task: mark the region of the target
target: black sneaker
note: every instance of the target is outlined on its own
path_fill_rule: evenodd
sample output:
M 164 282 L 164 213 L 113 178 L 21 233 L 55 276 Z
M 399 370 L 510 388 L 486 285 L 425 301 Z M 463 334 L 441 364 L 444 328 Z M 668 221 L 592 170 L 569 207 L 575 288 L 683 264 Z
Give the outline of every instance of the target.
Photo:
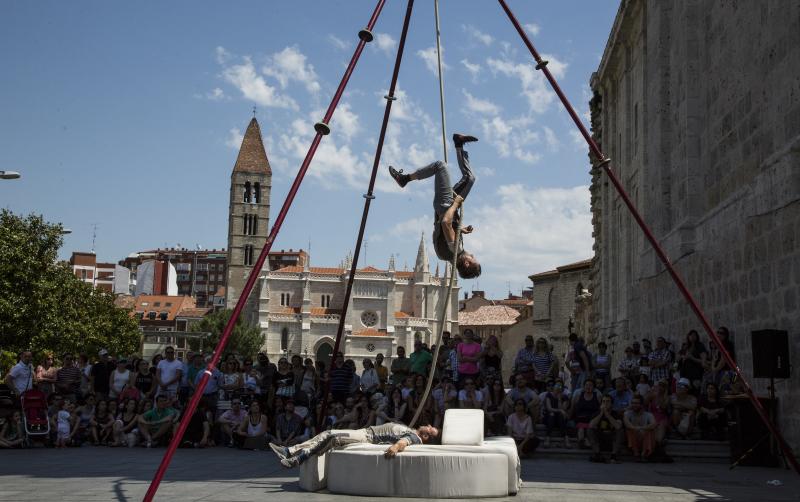
M 469 135 L 465 135 L 455 133 L 452 137 L 455 147 L 458 148 L 462 147 L 464 143 L 473 142 L 477 142 L 479 138 Z
M 402 170 L 398 171 L 391 166 L 389 166 L 389 172 L 393 179 L 397 182 L 400 187 L 404 187 L 410 180 L 408 175 L 404 174 Z

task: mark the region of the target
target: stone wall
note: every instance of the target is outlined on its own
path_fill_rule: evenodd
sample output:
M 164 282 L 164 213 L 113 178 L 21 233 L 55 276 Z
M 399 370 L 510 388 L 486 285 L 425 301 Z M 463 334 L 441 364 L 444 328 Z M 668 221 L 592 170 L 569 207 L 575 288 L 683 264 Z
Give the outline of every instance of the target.
M 714 326 L 727 325 L 734 337 L 739 364 L 747 376 L 752 370 L 751 330 L 770 328 L 789 330 L 792 361 L 799 359 L 800 299 L 800 13 L 800 3 L 779 1 L 733 2 L 690 0 L 633 2 L 624 0 L 600 65 L 591 82 L 595 95 L 592 105 L 593 131 L 617 173 L 661 244 Z M 631 339 L 662 336 L 680 343 L 688 330 L 701 326 L 604 176 L 594 172 L 592 205 L 595 237 L 594 328 L 618 358 Z M 777 384 L 780 401 L 779 422 L 791 446 L 800 450 L 800 376 L 796 370 L 791 379 Z M 759 394 L 766 394 L 766 381 L 749 379 Z

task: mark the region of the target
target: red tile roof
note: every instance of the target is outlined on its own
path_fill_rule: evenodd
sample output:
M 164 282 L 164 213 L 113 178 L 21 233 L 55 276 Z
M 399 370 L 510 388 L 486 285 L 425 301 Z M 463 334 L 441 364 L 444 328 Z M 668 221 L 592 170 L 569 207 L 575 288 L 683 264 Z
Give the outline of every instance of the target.
M 148 295 L 141 295 L 135 298 L 134 312 L 144 312 L 146 320 L 148 312 L 155 311 L 158 315 L 162 312 L 167 312 L 167 320 L 172 321 L 180 311 L 188 309 L 196 308 L 195 300 L 189 296 Z
M 402 271 L 398 271 L 400 272 L 396 272 L 395 276 L 399 278 L 411 278 L 414 276 L 414 272 Z
M 353 336 L 387 336 L 387 333 L 385 332 L 378 331 L 374 329 L 370 328 L 357 332 L 353 332 Z
M 458 313 L 458 322 L 460 326 L 472 326 L 511 325 L 515 323 L 520 314 L 518 311 L 510 307 L 502 305 L 484 305 L 473 311 L 462 311 Z
M 325 267 L 310 267 L 310 272 L 315 274 L 328 275 L 340 275 L 344 273 L 344 269 L 339 268 Z M 300 273 L 304 271 L 304 268 L 301 266 L 288 266 L 275 270 L 275 272 L 288 273 Z
M 311 315 L 337 315 L 341 314 L 341 309 L 334 309 L 319 307 L 313 307 L 309 310 Z
M 201 318 L 208 314 L 212 309 L 210 308 L 198 308 L 187 308 L 183 309 L 178 312 L 177 317 L 196 318 Z
M 394 317 L 397 318 L 404 318 L 413 317 L 413 313 L 410 313 L 402 311 L 397 311 L 394 313 Z

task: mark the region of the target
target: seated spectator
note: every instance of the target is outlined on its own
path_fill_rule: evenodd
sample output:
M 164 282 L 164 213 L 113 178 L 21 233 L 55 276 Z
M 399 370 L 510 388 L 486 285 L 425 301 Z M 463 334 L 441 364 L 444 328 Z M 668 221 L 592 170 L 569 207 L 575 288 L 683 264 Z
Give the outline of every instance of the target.
M 633 396 L 633 392 L 626 387 L 628 387 L 626 379 L 622 378 L 617 378 L 615 381 L 615 389 L 610 392 L 609 395 L 612 399 L 612 410 L 617 418 L 622 418 L 623 414 L 630 406 Z
M 535 376 L 534 356 L 535 350 L 534 339 L 532 335 L 527 335 L 525 338 L 525 346 L 518 351 L 515 358 L 512 372 L 515 377 L 513 381 L 516 382 L 516 377 L 521 376 L 525 379 L 526 383 L 535 381 L 536 374 Z M 513 401 L 511 406 L 513 409 Z
M 404 379 L 400 388 L 403 399 L 406 401 L 414 389 L 414 377 L 409 376 Z
M 268 417 L 262 413 L 258 402 L 252 402 L 249 407 L 248 414 L 241 423 L 238 429 L 234 430 L 234 440 L 237 446 L 246 449 L 260 449 L 264 447 L 268 440 Z
M 526 411 L 526 404 L 524 400 L 520 399 L 514 402 L 514 412 L 507 418 L 507 432 L 514 440 L 517 446 L 518 453 L 520 457 L 525 457 L 534 452 L 539 442 L 538 438 L 534 435 L 533 422 Z
M 157 396 L 156 401 L 156 406 L 140 415 L 138 428 L 146 447 L 149 448 L 155 445 L 167 445 L 179 420 L 179 412 L 170 406 L 169 407 L 170 400 L 165 392 Z
M 472 379 L 475 383 L 480 373 L 479 362 L 481 360 L 482 348 L 479 342 L 478 336 L 470 329 L 465 329 L 463 333 L 464 342 L 459 343 L 456 347 L 458 377 L 458 388 L 463 389 L 467 380 Z
M 595 392 L 601 397 L 611 392 L 613 389 L 608 388 L 604 379 L 600 377 L 598 377 L 593 380 L 595 384 Z
M 666 433 L 670 426 L 671 415 L 670 410 L 670 395 L 668 391 L 668 385 L 666 380 L 661 380 L 655 384 L 646 398 L 646 408 L 654 417 L 656 424 L 654 439 L 657 447 L 663 445 Z
M 624 434 L 623 427 L 623 421 L 615 417 L 612 408 L 612 400 L 610 396 L 604 396 L 597 410 L 588 425 L 588 433 L 591 443 L 593 454 L 589 461 L 596 462 L 606 462 L 600 451 L 612 451 L 608 462 L 615 463 L 619 463 L 617 455 L 622 444 Z
M 655 445 L 655 430 L 657 426 L 654 416 L 643 409 L 641 396 L 637 395 L 632 398 L 630 409 L 624 413 L 624 423 L 626 431 L 627 443 L 637 461 L 647 462 L 653 453 Z
M 97 445 L 105 445 L 111 439 L 115 417 L 109 412 L 108 401 L 102 400 L 98 402 L 94 415 L 90 421 L 90 428 L 92 439 L 92 444 Z
M 396 387 L 392 391 L 387 402 L 385 414 L 386 415 L 385 420 L 389 422 L 398 423 L 404 423 L 404 417 L 406 413 L 407 403 L 405 399 L 404 400 L 400 389 Z
M 691 382 L 686 378 L 682 378 L 677 382 L 676 392 L 671 396 L 672 420 L 673 429 L 678 433 L 681 438 L 686 439 L 693 431 L 697 408 L 697 399 L 689 393 L 691 386 Z
M 514 410 L 514 403 L 521 398 L 526 404 L 527 409 L 531 416 L 540 417 L 540 405 L 538 396 L 533 390 L 528 387 L 526 378 L 522 375 L 515 376 L 515 386 L 507 393 L 503 409 L 505 416 L 509 416 Z
M 706 387 L 706 393 L 700 400 L 697 416 L 697 421 L 702 434 L 702 438 L 708 440 L 724 440 L 728 419 L 724 404 L 720 401 L 719 392 L 715 384 L 709 383 Z
M 408 405 L 408 414 L 407 419 L 409 422 L 420 406 L 423 409 L 419 416 L 418 421 L 419 424 L 429 424 L 433 423 L 435 412 L 435 407 L 433 399 L 430 395 L 424 404 L 421 402 L 426 386 L 426 379 L 423 375 L 419 374 L 414 376 L 414 388 L 407 399 Z M 482 408 L 482 400 L 481 405 Z
M 23 425 L 21 411 L 15 410 L 9 419 L 7 419 L 0 430 L 0 448 L 21 448 L 25 442 L 25 434 Z
M 112 428 L 113 440 L 112 446 L 122 446 L 126 445 L 132 447 L 136 445 L 138 441 L 138 421 L 139 415 L 137 411 L 138 402 L 133 399 L 129 399 L 123 402 L 122 410 L 116 418 Z
M 221 368 L 222 373 L 220 383 L 220 387 L 225 393 L 226 399 L 230 399 L 235 396 L 240 395 L 239 391 L 243 388 L 244 382 L 241 374 L 237 369 L 237 364 L 233 361 L 226 361 L 222 363 Z
M 504 427 L 506 420 L 503 410 L 503 404 L 505 400 L 505 392 L 501 378 L 492 378 L 488 380 L 488 389 L 485 394 L 484 403 L 484 407 L 486 418 L 486 429 L 489 436 L 500 435 L 504 434 Z
M 297 437 L 302 434 L 302 429 L 303 421 L 301 417 L 294 413 L 294 402 L 291 400 L 287 400 L 284 405 L 284 412 L 276 418 L 275 438 L 274 443 L 281 446 L 292 446 L 300 442 Z
M 446 410 L 458 406 L 458 392 L 452 382 L 451 376 L 445 375 L 437 386 L 432 390 L 432 395 L 435 405 L 435 413 L 434 426 L 440 428 L 443 422 L 443 417 Z
M 563 383 L 554 383 L 552 390 L 547 392 L 543 400 L 544 404 L 544 421 L 547 428 L 547 434 L 545 440 L 545 447 L 549 449 L 551 436 L 554 429 L 558 429 L 560 437 L 564 438 L 565 447 L 570 448 L 569 436 L 567 436 L 566 427 L 570 414 L 570 399 L 563 393 Z
M 580 448 L 587 448 L 585 431 L 591 427 L 590 424 L 594 418 L 604 415 L 605 411 L 601 409 L 601 402 L 594 390 L 594 384 L 593 380 L 589 379 L 583 383 L 583 391 L 577 397 L 573 398 L 572 405 L 573 420 L 575 421 L 578 432 L 578 443 Z M 603 399 L 607 398 L 611 403 L 611 398 L 606 395 Z M 610 403 L 608 413 L 611 414 Z
M 471 377 L 465 377 L 464 388 L 460 391 L 458 396 L 459 400 L 459 407 L 469 409 L 483 409 L 484 397 L 481 391 L 476 388 L 475 380 Z
M 633 348 L 629 346 L 625 348 L 624 352 L 625 356 L 620 362 L 618 366 L 618 371 L 620 376 L 632 379 L 636 379 L 639 373 L 639 366 L 640 358 L 636 357 L 634 353 Z
M 360 381 L 361 390 L 367 395 L 371 395 L 379 389 L 380 381 L 377 372 L 370 358 L 365 358 L 362 363 L 363 365 L 363 369 Z
M 213 442 L 211 438 L 211 424 L 209 416 L 208 404 L 201 398 L 197 407 L 190 419 L 181 441 L 181 446 L 186 447 L 203 448 L 207 446 L 213 446 Z
M 638 382 L 636 386 L 635 393 L 643 397 L 647 396 L 650 392 L 651 388 L 649 377 L 645 374 L 640 374 Z
M 64 400 L 61 405 L 61 408 L 53 418 L 53 422 L 56 430 L 56 448 L 64 448 L 72 445 L 72 440 L 77 431 L 77 420 L 75 414 L 75 406 L 70 400 Z
M 347 359 L 345 362 L 345 366 L 348 369 L 350 376 L 349 390 L 348 391 L 349 395 L 353 395 L 360 390 L 360 376 L 357 374 L 355 362 L 351 359 Z
M 217 421 L 220 425 L 220 431 L 223 437 L 223 441 L 230 447 L 234 447 L 233 433 L 240 425 L 248 413 L 242 408 L 240 398 L 233 398 L 231 401 L 231 408 L 227 410 L 219 417 Z
M 593 363 L 595 379 L 602 379 L 603 383 L 602 389 L 607 389 L 611 384 L 611 356 L 607 354 L 607 345 L 603 340 L 597 344 L 598 353 L 593 356 Z

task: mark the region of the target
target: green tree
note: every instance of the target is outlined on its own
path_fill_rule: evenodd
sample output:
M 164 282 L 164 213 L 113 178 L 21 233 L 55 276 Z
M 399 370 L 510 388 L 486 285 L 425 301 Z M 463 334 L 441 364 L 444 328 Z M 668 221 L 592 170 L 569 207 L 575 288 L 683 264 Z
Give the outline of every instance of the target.
M 137 323 L 128 310 L 116 307 L 112 295 L 96 289 L 76 277 L 67 264 L 57 262 L 57 253 L 62 244 L 63 227 L 59 224 L 48 223 L 39 215 L 20 217 L 7 210 L 0 212 L 0 347 L 5 351 L 14 353 L 24 350 L 38 352 L 49 350 L 59 355 L 65 352 L 78 352 L 95 353 L 101 348 L 106 348 L 113 354 L 128 354 L 138 349 L 140 338 Z
M 223 353 L 235 353 L 247 357 L 252 357 L 260 351 L 265 339 L 258 327 L 247 324 L 240 315 Z M 233 312 L 230 308 L 214 312 L 191 324 L 190 331 L 212 333 L 209 337 L 203 339 L 203 351 L 211 352 L 218 345 L 223 331 Z

